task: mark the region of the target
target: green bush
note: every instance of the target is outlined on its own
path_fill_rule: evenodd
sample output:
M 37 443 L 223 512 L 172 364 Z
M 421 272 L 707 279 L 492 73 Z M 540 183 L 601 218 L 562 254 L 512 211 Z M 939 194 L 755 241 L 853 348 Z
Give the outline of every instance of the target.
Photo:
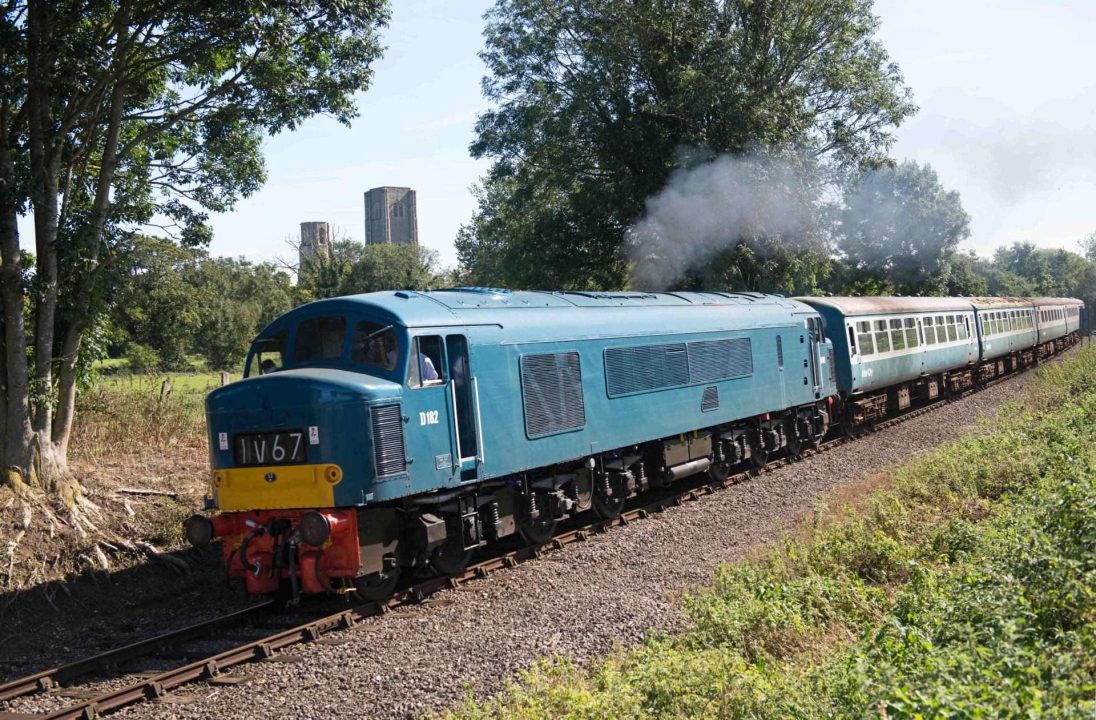
M 138 343 L 129 343 L 126 347 L 125 357 L 130 371 L 139 374 L 153 372 L 160 369 L 161 365 L 161 360 L 158 354 L 151 347 Z
M 854 509 L 836 508 L 758 559 L 721 567 L 712 586 L 684 601 L 690 628 L 677 636 L 655 638 L 583 669 L 562 662 L 538 664 L 488 702 L 471 699 L 450 718 L 629 717 L 811 718 L 1091 718 L 1096 716 L 1096 351 L 1087 348 L 1066 361 L 1045 368 L 1028 394 L 999 413 L 985 433 L 966 437 L 890 474 L 887 484 Z

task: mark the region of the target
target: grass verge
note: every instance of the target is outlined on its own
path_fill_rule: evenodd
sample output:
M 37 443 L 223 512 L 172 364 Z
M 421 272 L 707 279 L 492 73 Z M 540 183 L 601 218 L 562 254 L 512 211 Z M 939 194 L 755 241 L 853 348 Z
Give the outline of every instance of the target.
M 721 567 L 711 587 L 686 598 L 684 609 L 691 627 L 680 635 L 655 637 L 582 669 L 564 661 L 543 660 L 489 701 L 472 699 L 445 716 L 451 720 L 485 718 L 717 717 L 722 718 L 1094 718 L 1096 709 L 1096 350 L 1085 348 L 1066 361 L 1044 368 L 1028 393 L 999 412 L 988 432 L 964 438 L 888 475 L 880 488 L 856 503 L 817 513 L 808 523 L 759 558 Z

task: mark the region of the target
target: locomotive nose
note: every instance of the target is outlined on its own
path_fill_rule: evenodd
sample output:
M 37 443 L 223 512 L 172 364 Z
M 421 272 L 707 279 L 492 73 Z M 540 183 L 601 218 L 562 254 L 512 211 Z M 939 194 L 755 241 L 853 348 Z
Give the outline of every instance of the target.
M 378 403 L 400 407 L 400 385 L 365 374 L 332 369 L 292 369 L 241 381 L 214 391 L 206 400 L 213 470 L 211 484 L 216 507 L 223 511 L 237 511 L 336 507 L 368 501 L 375 473 L 372 426 Z M 195 538 L 201 540 L 200 526 L 194 527 Z

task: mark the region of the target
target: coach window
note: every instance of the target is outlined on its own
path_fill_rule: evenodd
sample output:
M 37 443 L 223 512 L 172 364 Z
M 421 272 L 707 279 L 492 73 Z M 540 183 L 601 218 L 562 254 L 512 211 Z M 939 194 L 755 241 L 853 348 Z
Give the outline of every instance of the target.
M 883 320 L 874 321 L 874 332 L 875 347 L 877 352 L 882 353 L 889 352 L 891 348 L 887 325 L 887 321 Z
M 413 339 L 411 345 L 411 353 L 408 371 L 408 386 L 413 388 L 434 386 L 444 384 L 446 377 L 442 340 L 440 336 L 421 336 Z
M 400 346 L 399 341 L 391 325 L 381 325 L 377 323 L 368 321 L 359 321 L 355 326 L 352 345 L 351 358 L 352 362 L 390 371 L 396 368 L 400 354 Z
M 947 334 L 949 342 L 953 342 L 957 340 L 957 331 L 955 323 L 955 315 L 947 315 L 946 320 Z
M 857 345 L 862 356 L 874 354 L 875 350 L 871 329 L 870 321 L 860 321 L 856 323 L 857 337 Z
M 936 343 L 936 335 L 933 317 L 924 317 L 922 322 L 925 340 L 926 344 L 932 345 Z
M 961 340 L 967 340 L 970 334 L 969 329 L 970 320 L 969 316 L 963 315 L 958 317 L 959 321 L 957 325 L 958 337 Z
M 916 318 L 905 318 L 903 322 L 905 329 L 905 336 L 906 346 L 909 348 L 915 348 L 919 346 Z
M 891 344 L 893 350 L 903 350 L 906 346 L 902 329 L 902 321 L 899 319 L 893 319 L 888 322 L 891 330 Z
M 297 328 L 293 352 L 293 364 L 298 364 L 339 360 L 343 355 L 343 348 L 346 331 L 346 319 L 342 317 L 321 317 L 302 321 Z

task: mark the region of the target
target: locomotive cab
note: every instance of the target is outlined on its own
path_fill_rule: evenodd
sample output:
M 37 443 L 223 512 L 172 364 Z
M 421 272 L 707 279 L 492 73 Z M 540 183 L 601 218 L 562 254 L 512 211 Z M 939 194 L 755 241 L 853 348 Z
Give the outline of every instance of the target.
M 244 579 L 249 593 L 260 594 L 285 590 L 316 593 L 341 588 L 364 571 L 362 545 L 369 546 L 376 529 L 364 526 L 358 509 L 371 502 L 386 484 L 406 482 L 406 468 L 403 437 L 402 382 L 410 355 L 407 330 L 383 319 L 336 312 L 337 307 L 323 313 L 289 314 L 263 331 L 248 352 L 243 379 L 211 392 L 206 401 L 212 474 L 207 508 L 221 511 L 215 518 L 193 517 L 187 522 L 187 537 L 197 546 L 221 536 L 229 574 Z M 380 552 L 373 570 L 383 570 L 384 558 Z

